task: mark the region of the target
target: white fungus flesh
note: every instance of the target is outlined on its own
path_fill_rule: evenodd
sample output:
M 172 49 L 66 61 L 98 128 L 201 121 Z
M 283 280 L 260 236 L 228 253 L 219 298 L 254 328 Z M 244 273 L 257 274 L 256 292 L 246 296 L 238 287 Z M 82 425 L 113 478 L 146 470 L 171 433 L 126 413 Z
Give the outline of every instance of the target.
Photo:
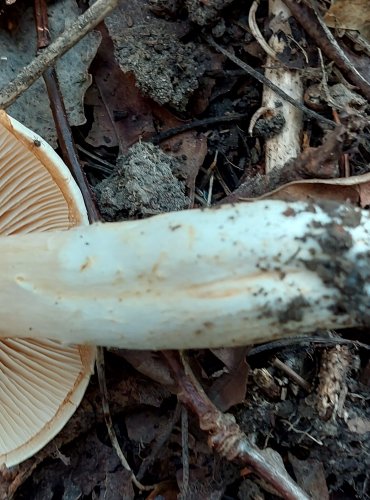
M 332 203 L 290 203 L 268 200 L 213 209 L 176 212 L 130 222 L 97 224 L 68 231 L 12 236 L 0 242 L 3 269 L 0 273 L 0 317 L 13 337 L 27 336 L 30 327 L 37 335 L 65 341 L 137 349 L 183 349 L 243 345 L 279 337 L 312 331 L 319 328 L 339 328 L 370 324 L 370 218 L 368 212 Z M 6 297 L 10 298 L 10 309 L 5 306 Z M 20 310 L 28 312 L 21 317 Z

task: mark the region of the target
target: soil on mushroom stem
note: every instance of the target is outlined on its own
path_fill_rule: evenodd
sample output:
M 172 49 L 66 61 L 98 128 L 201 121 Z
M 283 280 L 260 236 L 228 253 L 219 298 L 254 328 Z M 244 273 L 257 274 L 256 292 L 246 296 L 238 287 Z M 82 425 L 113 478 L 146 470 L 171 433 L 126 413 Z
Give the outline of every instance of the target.
M 247 12 L 244 1 L 151 0 L 131 0 L 126 3 L 126 26 L 113 17 L 106 23 L 113 42 L 116 60 L 110 53 L 110 62 L 136 75 L 136 82 L 123 97 L 124 85 L 113 87 L 113 78 L 110 73 L 106 89 L 95 81 L 104 103 L 102 114 L 96 113 L 97 104 L 87 104 L 88 124 L 76 134 L 77 143 L 86 150 L 81 155 L 103 216 L 109 220 L 147 217 L 160 212 L 218 203 L 242 184 L 249 183 L 251 193 L 261 195 L 261 185 L 265 186 L 263 148 L 265 138 L 270 136 L 275 124 L 261 122 L 254 137 L 247 135 L 248 125 L 261 100 L 261 86 L 223 57 L 211 50 L 199 33 L 212 34 L 218 42 L 263 72 L 264 54 L 248 30 Z M 250 349 L 247 358 L 250 368 L 244 362 L 245 351 L 229 349 L 191 352 L 190 359 L 193 369 L 206 391 L 219 407 L 234 414 L 243 431 L 262 449 L 271 447 L 280 454 L 289 473 L 303 487 L 312 488 L 313 498 L 367 498 L 369 491 L 370 450 L 369 351 L 351 341 L 368 342 L 365 331 L 342 332 L 351 339 L 346 345 L 336 333 L 324 331 L 306 339 L 289 339 Z M 62 433 L 40 454 L 2 478 L 0 498 L 7 498 L 10 484 L 16 489 L 14 499 L 107 499 L 176 498 L 183 485 L 183 449 L 181 439 L 181 421 L 177 415 L 174 383 L 166 365 L 158 352 L 108 352 L 106 363 L 111 413 L 120 444 L 132 468 L 144 484 L 160 483 L 154 494 L 140 493 L 133 488 L 110 443 L 104 423 L 97 381 L 93 378 L 83 403 Z M 273 491 L 250 471 L 222 460 L 209 449 L 205 433 L 201 432 L 196 419 L 189 414 L 188 456 L 190 476 L 186 499 L 221 498 L 235 499 L 276 498 Z M 355 174 L 365 173 L 370 160 L 370 136 L 362 135 L 360 140 L 347 145 Z M 163 141 L 160 147 L 144 142 L 152 135 L 200 119 L 210 119 L 211 124 Z M 117 151 L 106 146 L 110 143 L 120 144 L 118 137 L 122 126 L 136 133 L 136 145 L 131 150 L 122 152 L 116 162 Z M 313 148 L 321 144 L 326 131 L 320 124 L 309 122 L 304 125 L 304 136 Z M 314 69 L 307 73 L 307 86 L 321 76 L 315 43 L 308 43 L 304 50 Z M 102 137 L 93 136 L 102 145 L 91 147 L 88 133 L 96 121 Z M 267 2 L 262 2 L 257 19 L 261 28 L 268 23 Z M 221 120 L 230 113 L 244 114 L 245 118 L 237 122 Z M 271 190 L 281 182 L 280 174 L 271 174 Z M 291 371 L 307 383 L 305 387 L 290 376 Z M 285 364 L 283 370 L 274 363 L 276 357 Z M 207 142 L 206 154 L 201 143 L 202 136 Z M 297 314 L 293 307 L 286 314 Z M 323 114 L 331 115 L 326 107 Z

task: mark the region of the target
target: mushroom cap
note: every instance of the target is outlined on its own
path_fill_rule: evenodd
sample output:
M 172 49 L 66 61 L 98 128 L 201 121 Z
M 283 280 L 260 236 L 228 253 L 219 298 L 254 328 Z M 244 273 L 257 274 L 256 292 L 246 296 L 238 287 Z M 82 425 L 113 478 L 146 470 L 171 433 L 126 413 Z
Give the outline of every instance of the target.
M 85 392 L 94 364 L 96 351 L 94 346 L 67 346 L 52 340 L 13 339 L 1 338 L 0 343 L 0 463 L 8 467 L 18 464 L 36 453 L 58 433 L 76 410 Z M 82 196 L 66 165 L 48 144 L 40 137 L 0 110 L 0 235 L 10 235 L 15 233 L 69 229 L 74 226 L 89 223 Z

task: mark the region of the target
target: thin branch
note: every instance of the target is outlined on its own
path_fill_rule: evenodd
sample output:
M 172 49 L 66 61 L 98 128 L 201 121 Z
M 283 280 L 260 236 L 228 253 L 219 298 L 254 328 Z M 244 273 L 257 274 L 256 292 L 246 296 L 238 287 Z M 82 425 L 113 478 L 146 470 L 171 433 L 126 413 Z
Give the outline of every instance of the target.
M 49 97 L 49 101 L 58 137 L 59 144 L 61 148 L 63 158 L 80 188 L 83 197 L 90 222 L 97 222 L 101 220 L 100 214 L 94 202 L 90 187 L 80 164 L 71 129 L 66 112 L 63 96 L 59 86 L 58 78 L 55 67 L 49 67 L 44 71 L 43 76 Z M 46 0 L 35 0 L 35 15 L 37 38 L 37 47 L 40 54 L 44 52 L 51 42 L 48 24 L 48 16 Z
M 110 13 L 117 5 L 119 0 L 97 0 L 86 12 L 78 17 L 57 39 L 26 67 L 22 70 L 14 80 L 6 84 L 4 88 L 0 90 L 0 109 L 6 109 L 41 76 L 47 67 L 51 66 L 90 31 L 102 21 L 106 15 Z
M 157 134 L 149 139 L 153 144 L 157 144 L 176 135 L 180 134 L 186 131 L 190 130 L 220 123 L 234 122 L 245 119 L 249 118 L 250 113 L 232 113 L 224 115 L 212 117 L 191 121 L 177 127 L 166 130 Z
M 296 372 L 293 369 L 276 357 L 273 362 L 273 366 L 280 370 L 289 378 L 296 384 L 298 385 L 308 392 L 310 392 L 311 388 L 310 384 L 305 380 Z
M 182 452 L 182 465 L 183 469 L 182 476 L 182 480 L 180 498 L 181 500 L 185 500 L 188 496 L 190 467 L 189 466 L 189 431 L 188 424 L 189 426 L 188 417 L 188 413 L 186 407 L 182 405 L 181 418 L 181 430 Z
M 307 116 L 327 124 L 331 126 L 332 128 L 335 127 L 335 123 L 331 120 L 328 119 L 309 109 L 292 98 L 278 87 L 274 84 L 262 74 L 241 60 L 233 54 L 219 45 L 210 37 L 206 37 L 206 41 L 213 47 L 230 59 L 234 63 L 244 70 L 254 78 L 261 83 L 269 87 L 280 97 L 299 109 Z
M 175 379 L 178 385 L 178 398 L 197 415 L 201 429 L 209 434 L 208 444 L 223 457 L 234 462 L 252 467 L 255 473 L 271 484 L 282 497 L 288 500 L 308 500 L 308 496 L 284 471 L 268 462 L 259 449 L 252 445 L 240 428 L 231 414 L 223 414 L 209 399 L 193 373 L 184 353 L 180 353 L 181 361 L 178 353 L 174 351 L 163 351 L 164 356 L 173 373 Z
M 258 8 L 260 0 L 254 0 L 251 7 L 249 11 L 248 22 L 249 28 L 254 37 L 266 54 L 270 56 L 274 60 L 279 60 L 278 56 L 276 52 L 267 42 L 264 38 L 258 26 L 256 19 L 256 12 Z
M 358 87 L 364 96 L 369 100 L 370 98 L 370 84 L 366 80 L 366 76 L 364 77 L 355 66 L 356 64 L 363 72 L 365 67 L 364 64 L 358 64 L 362 61 L 357 57 L 344 45 L 340 46 L 336 40 L 334 45 L 332 42 L 333 36 L 328 40 L 327 32 L 320 23 L 320 19 L 311 8 L 301 2 L 294 0 L 283 0 L 287 7 L 291 10 L 292 14 L 297 21 L 321 49 L 325 54 L 329 60 L 333 61 L 336 65 L 351 82 L 353 84 Z M 309 6 L 312 7 L 312 1 Z M 340 49 L 338 52 L 338 45 Z
M 111 443 L 119 458 L 123 467 L 131 473 L 131 477 L 133 482 L 138 489 L 142 491 L 146 491 L 154 489 L 154 486 L 145 486 L 140 483 L 133 472 L 122 451 L 116 434 L 114 429 L 108 401 L 108 392 L 106 383 L 104 357 L 104 349 L 98 346 L 96 363 L 98 379 L 102 400 L 102 407 L 105 421 Z
M 303 113 L 298 107 L 292 105 L 284 99 L 278 102 L 274 91 L 269 85 L 264 85 L 262 97 L 261 108 L 270 110 L 265 114 L 263 130 L 267 127 L 274 131 L 274 124 L 279 125 L 273 134 L 269 134 L 265 139 L 264 149 L 265 165 L 265 173 L 268 174 L 277 169 L 281 169 L 290 161 L 298 156 L 301 151 L 301 140 L 303 124 Z M 279 19 L 281 35 L 273 33 L 269 40 L 267 57 L 265 67 L 265 76 L 271 83 L 287 94 L 301 106 L 303 105 L 303 86 L 301 72 L 288 67 L 279 60 L 278 55 L 291 53 L 287 37 L 291 29 L 289 24 L 290 12 L 282 0 L 269 0 L 269 19 Z M 254 21 L 253 10 L 249 17 L 251 31 Z M 254 33 L 259 29 L 255 22 Z
M 350 60 L 348 56 L 346 55 L 325 23 L 319 11 L 318 6 L 316 0 L 311 0 L 311 4 L 316 17 L 321 27 L 330 43 L 333 47 L 337 53 L 340 58 L 342 59 L 343 63 L 347 65 L 349 70 L 354 73 L 354 74 L 359 81 L 363 83 L 361 84 L 369 87 L 369 84 L 365 78 L 361 74 Z

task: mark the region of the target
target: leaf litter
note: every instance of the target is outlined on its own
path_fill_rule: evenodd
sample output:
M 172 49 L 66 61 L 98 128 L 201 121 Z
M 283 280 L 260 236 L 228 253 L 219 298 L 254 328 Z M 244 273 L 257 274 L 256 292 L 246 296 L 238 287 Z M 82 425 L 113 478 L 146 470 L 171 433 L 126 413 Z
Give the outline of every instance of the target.
M 100 36 L 98 32 L 91 32 L 57 62 L 56 68 L 65 103 L 68 116 L 71 126 L 83 125 L 86 121 L 84 110 L 84 95 L 91 82 L 91 75 L 87 72 L 100 43 Z M 26 6 L 25 10 L 17 13 L 15 20 L 17 24 L 10 30 L 0 30 L 0 87 L 4 87 L 26 65 L 35 57 L 36 35 L 34 24 L 32 6 Z M 39 79 L 8 109 L 9 113 L 23 124 L 40 135 L 55 147 L 57 143 L 57 136 L 54 122 L 47 98 L 47 92 L 43 80 Z M 50 4 L 50 30 L 52 37 L 56 37 L 78 16 L 79 10 L 74 0 L 63 0 Z M 21 2 L 17 1 L 14 7 L 16 10 Z M 46 97 L 40 100 L 40 96 Z
M 365 207 L 370 205 L 370 176 L 369 105 L 365 95 L 344 78 L 328 55 L 321 65 L 315 43 L 292 29 L 284 60 L 299 62 L 306 91 L 306 104 L 327 117 L 340 117 L 336 128 L 331 131 L 318 122 L 305 121 L 302 133 L 302 152 L 279 171 L 264 174 L 264 133 L 247 134 L 249 122 L 259 107 L 261 86 L 227 59 L 215 53 L 200 35 L 211 35 L 239 57 L 263 71 L 264 55 L 249 30 L 244 2 L 150 0 L 129 0 L 58 62 L 61 85 L 71 124 L 79 127 L 75 140 L 85 149 L 85 171 L 94 190 L 102 213 L 107 220 L 146 217 L 160 212 L 248 199 L 269 198 L 306 200 L 331 199 Z M 321 332 L 307 342 L 270 343 L 257 349 L 229 349 L 192 352 L 188 360 L 210 399 L 223 411 L 231 411 L 247 436 L 265 452 L 265 459 L 286 475 L 286 469 L 312 498 L 325 499 L 342 492 L 348 498 L 369 498 L 369 389 L 368 372 L 369 356 L 365 332 Z M 108 440 L 101 412 L 99 394 L 94 379 L 81 406 L 64 431 L 37 456 L 2 476 L 1 498 L 110 498 L 177 498 L 189 476 L 184 498 L 275 498 L 276 490 L 250 470 L 219 458 L 209 447 L 195 417 L 189 414 L 186 470 L 180 424 L 176 414 L 176 383 L 160 353 L 113 350 L 108 356 L 107 373 L 111 411 L 119 442 L 134 470 L 141 472 L 140 481 L 157 485 L 152 493 L 138 493 L 132 486 L 129 474 L 122 468 Z M 1 87 L 35 55 L 35 37 L 31 12 L 6 8 L 0 12 Z M 360 71 L 368 62 L 368 47 L 345 31 L 358 29 L 365 37 L 367 22 L 363 13 L 364 2 L 357 2 L 350 17 L 346 9 L 351 2 L 336 0 L 324 18 L 342 32 L 332 31 L 343 47 L 355 55 Z M 55 145 L 56 133 L 40 80 L 8 111 Z M 49 14 L 53 37 L 79 11 L 75 1 L 59 0 L 50 4 Z M 195 127 L 160 142 L 160 147 L 149 144 L 153 137 L 192 122 Z M 257 19 L 265 39 L 269 39 L 267 3 L 262 1 Z M 247 114 L 240 122 L 221 122 L 230 112 Z M 308 384 L 302 388 L 288 374 L 292 372 Z M 106 161 L 116 163 L 109 172 L 101 167 Z M 347 335 L 345 350 L 334 347 Z M 305 33 L 305 19 L 295 15 Z M 276 133 L 267 121 L 262 128 Z M 274 362 L 278 354 L 281 366 Z M 326 4 L 320 3 L 324 15 Z M 278 35 L 279 20 L 274 29 Z

